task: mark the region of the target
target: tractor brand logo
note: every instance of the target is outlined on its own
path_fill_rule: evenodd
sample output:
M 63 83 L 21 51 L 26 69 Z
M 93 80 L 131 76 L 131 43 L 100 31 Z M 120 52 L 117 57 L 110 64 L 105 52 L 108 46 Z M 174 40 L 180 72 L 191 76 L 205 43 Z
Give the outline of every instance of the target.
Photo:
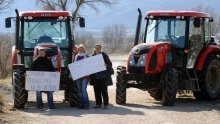
M 162 51 L 164 51 L 162 50 L 169 48 L 167 47 L 169 46 L 165 45 L 163 46 L 162 46 L 157 50 Z
M 160 16 L 169 16 L 169 14 L 165 13 L 161 13 Z
M 139 49 L 137 49 L 133 52 L 138 53 L 139 53 Z
M 41 14 L 41 16 L 45 17 L 50 16 L 52 15 L 50 14 Z

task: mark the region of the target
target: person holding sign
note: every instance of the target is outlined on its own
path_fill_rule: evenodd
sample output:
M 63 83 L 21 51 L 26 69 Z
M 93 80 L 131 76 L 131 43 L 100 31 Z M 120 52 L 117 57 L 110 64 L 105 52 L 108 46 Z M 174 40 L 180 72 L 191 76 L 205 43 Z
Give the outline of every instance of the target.
M 87 87 L 89 80 L 89 76 L 84 76 L 86 77 L 83 77 L 79 79 L 76 80 L 76 82 L 79 92 L 80 100 L 80 104 L 79 109 L 89 109 L 89 100 L 87 91 Z M 78 61 L 89 57 L 87 53 L 86 52 L 84 45 L 80 44 L 78 48 L 78 53 L 75 57 L 75 60 L 73 61 Z
M 73 50 L 72 55 L 72 61 L 76 60 L 75 59 L 75 57 L 78 53 L 78 45 L 75 45 L 74 47 L 73 45 L 72 52 Z
M 46 56 L 46 51 L 42 48 L 38 50 L 38 56 L 39 54 L 38 58 L 33 61 L 30 67 L 30 71 L 45 71 L 54 72 L 55 70 L 52 63 Z M 53 91 L 44 91 L 47 93 L 48 107 L 50 109 L 58 109 L 54 106 L 53 99 Z M 38 108 L 41 112 L 43 109 L 42 92 L 43 91 L 36 91 L 36 99 Z
M 105 65 L 107 70 L 102 71 L 91 75 L 91 80 L 90 84 L 93 85 L 94 89 L 96 102 L 96 106 L 93 108 L 101 108 L 102 104 L 102 98 L 103 96 L 104 105 L 104 109 L 108 109 L 109 100 L 107 88 L 108 85 L 112 85 L 111 73 L 112 74 L 113 74 L 112 63 L 109 58 L 107 54 L 101 51 L 101 45 L 97 44 L 95 47 L 94 52 L 92 56 L 99 55 L 97 54 L 102 54 L 104 59 Z

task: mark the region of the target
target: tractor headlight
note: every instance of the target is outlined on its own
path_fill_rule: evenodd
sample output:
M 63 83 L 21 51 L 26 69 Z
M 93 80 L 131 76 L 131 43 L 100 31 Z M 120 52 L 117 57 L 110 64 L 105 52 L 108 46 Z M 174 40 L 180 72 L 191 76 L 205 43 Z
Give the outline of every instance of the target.
M 137 66 L 146 66 L 146 60 L 147 54 L 142 54 L 144 55 L 141 55 L 137 63 Z
M 130 55 L 129 60 L 129 65 L 135 65 L 135 60 L 133 55 Z

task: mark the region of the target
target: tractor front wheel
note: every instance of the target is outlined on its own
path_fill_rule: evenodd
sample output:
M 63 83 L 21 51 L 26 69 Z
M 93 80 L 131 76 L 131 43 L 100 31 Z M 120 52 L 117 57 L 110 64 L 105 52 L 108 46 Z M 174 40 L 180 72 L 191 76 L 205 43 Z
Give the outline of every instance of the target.
M 162 95 L 163 91 L 162 89 L 150 89 L 152 90 L 148 90 L 148 92 L 150 95 L 152 97 L 156 100 L 161 100 L 162 99 Z
M 13 83 L 12 81 L 13 85 L 13 91 L 14 103 L 14 107 L 18 109 L 23 109 L 25 106 L 26 101 L 27 103 L 28 93 L 25 89 L 25 73 L 24 71 L 20 71 L 16 70 L 17 71 L 13 71 L 13 81 L 12 79 Z
M 162 105 L 167 106 L 173 106 L 174 102 L 175 102 L 176 96 L 178 85 L 178 73 L 176 69 L 172 68 L 169 68 L 165 70 L 163 77 L 164 84 L 164 88 L 162 94 Z
M 121 66 L 117 67 L 117 73 L 116 88 L 116 103 L 119 104 L 125 104 L 126 102 L 126 84 L 127 82 L 124 75 L 126 72 L 126 68 Z

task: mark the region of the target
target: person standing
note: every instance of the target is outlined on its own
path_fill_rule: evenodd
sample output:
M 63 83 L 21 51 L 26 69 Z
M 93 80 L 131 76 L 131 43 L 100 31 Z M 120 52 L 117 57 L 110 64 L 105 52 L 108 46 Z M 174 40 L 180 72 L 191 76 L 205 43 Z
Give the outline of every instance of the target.
M 102 54 L 104 59 L 107 70 L 96 73 L 91 75 L 91 83 L 89 84 L 93 85 L 95 95 L 96 105 L 94 108 L 101 108 L 102 106 L 102 99 L 103 97 L 104 105 L 103 109 L 108 109 L 109 102 L 108 91 L 107 92 L 108 85 L 112 85 L 112 83 L 111 74 L 113 73 L 112 70 L 112 63 L 109 58 L 107 54 L 101 51 L 101 45 L 97 44 L 95 47 L 94 52 L 92 56 L 93 56 L 97 55 Z
M 46 56 L 46 51 L 43 49 L 39 49 L 38 54 L 39 55 L 38 58 L 33 61 L 31 65 L 29 70 L 32 71 L 41 71 L 54 72 L 55 70 L 55 68 L 54 68 L 52 63 L 51 60 L 49 60 Z M 49 109 L 58 109 L 54 106 L 53 99 L 53 91 L 36 91 L 36 98 L 38 109 L 41 111 L 43 111 L 43 105 L 42 96 L 42 92 L 45 92 L 47 94 L 48 106 Z
M 74 45 L 76 46 L 73 46 L 72 51 L 73 51 L 72 54 L 72 63 L 75 59 L 75 57 L 78 53 L 78 45 Z
M 87 87 L 89 80 L 89 76 L 84 76 L 86 77 L 83 77 L 79 79 L 76 80 L 76 82 L 79 92 L 80 100 L 80 104 L 79 109 L 89 109 L 89 99 L 87 91 Z M 75 57 L 75 60 L 73 61 L 78 61 L 89 57 L 87 53 L 86 52 L 84 45 L 80 44 L 78 47 L 78 53 Z

